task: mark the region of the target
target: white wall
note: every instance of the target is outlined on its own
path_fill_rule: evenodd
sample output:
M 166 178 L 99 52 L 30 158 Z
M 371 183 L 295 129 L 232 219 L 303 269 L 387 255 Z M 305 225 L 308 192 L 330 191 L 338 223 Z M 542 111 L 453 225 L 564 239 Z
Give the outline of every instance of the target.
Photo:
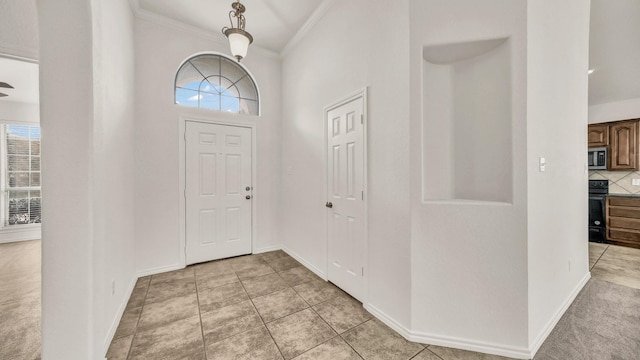
M 41 46 L 41 116 L 43 159 L 43 218 L 43 269 L 42 354 L 44 359 L 98 359 L 104 356 L 136 277 L 134 251 L 134 186 L 133 135 L 134 81 L 133 19 L 128 1 L 122 0 L 108 2 L 78 0 L 54 1 L 42 0 L 38 2 Z M 111 294 L 112 280 L 116 283 L 115 294 Z M 65 91 L 60 91 L 61 83 L 65 83 Z
M 289 51 L 283 61 L 283 81 L 282 202 L 281 206 L 284 246 L 318 271 L 326 274 L 327 266 L 325 188 L 324 140 L 323 109 L 368 86 L 368 145 L 369 169 L 367 191 L 369 212 L 368 265 L 365 269 L 365 278 L 368 283 L 368 293 L 365 297 L 365 305 L 380 316 L 385 316 L 398 327 L 405 328 L 410 324 L 410 297 L 411 285 L 409 237 L 409 100 L 407 96 L 409 87 L 408 58 L 408 0 L 396 1 L 391 7 L 388 1 L 353 0 L 333 4 L 324 16 L 301 41 Z
M 152 273 L 179 267 L 180 255 L 185 250 L 180 248 L 180 202 L 181 190 L 179 186 L 179 116 L 184 116 L 233 122 L 250 122 L 257 126 L 257 184 L 254 184 L 254 205 L 258 207 L 257 212 L 254 253 L 278 246 L 282 243 L 278 229 L 279 203 L 281 107 L 281 65 L 279 59 L 269 55 L 255 47 L 250 47 L 248 55 L 242 62 L 254 76 L 260 90 L 261 102 L 261 117 L 222 113 L 183 107 L 174 104 L 174 85 L 175 75 L 182 62 L 196 53 L 211 51 L 228 54 L 228 44 L 222 42 L 224 37 L 205 36 L 143 19 L 136 19 L 136 83 L 135 150 L 136 172 L 135 200 L 136 206 L 136 265 L 139 273 Z
M 0 0 L 0 12 L 2 19 L 0 22 L 0 54 L 10 55 L 15 57 L 36 60 L 38 59 L 38 28 L 36 23 L 37 15 L 36 0 Z
M 19 123 L 28 122 L 38 124 L 40 119 L 39 108 L 39 104 L 35 104 L 19 102 L 2 101 L 0 104 L 0 121 L 4 123 Z
M 94 104 L 92 136 L 93 140 L 93 181 L 92 185 L 94 248 L 94 303 L 96 354 L 105 355 L 136 279 L 134 226 L 135 222 L 135 203 L 134 114 L 135 99 L 134 20 L 130 5 L 128 0 L 107 1 L 93 0 L 93 86 Z M 113 282 L 116 291 L 112 294 Z
M 42 253 L 42 359 L 94 360 L 97 347 L 94 341 L 93 315 L 100 310 L 93 307 L 94 256 L 92 199 L 93 123 L 93 81 L 91 10 L 87 0 L 38 0 L 40 43 L 40 69 L 42 148 L 42 188 L 46 198 L 43 202 Z M 61 91 L 60 84 L 65 84 L 65 91 Z
M 411 5 L 411 174 L 411 264 L 412 282 L 411 307 L 412 329 L 415 340 L 514 356 L 528 353 L 527 321 L 527 266 L 526 117 L 526 1 L 500 0 L 477 1 L 473 0 L 412 0 Z M 510 102 L 506 107 L 510 109 L 511 131 L 502 135 L 511 137 L 511 163 L 505 163 L 503 167 L 512 167 L 513 200 L 504 203 L 449 201 L 422 201 L 422 173 L 439 171 L 432 168 L 422 169 L 422 146 L 426 145 L 421 137 L 423 124 L 422 93 L 422 73 L 423 47 L 438 45 L 500 38 L 509 37 L 510 87 Z
M 640 69 L 637 65 L 637 60 L 640 54 L 640 2 L 636 0 L 591 0 L 589 51 L 589 67 L 597 70 L 589 78 L 589 105 L 595 105 L 640 98 L 640 84 L 637 80 L 640 76 Z
M 592 0 L 590 18 L 589 59 L 589 67 L 597 69 L 589 78 L 589 123 L 598 123 L 636 118 L 640 118 L 640 69 L 637 65 L 637 60 L 640 55 L 640 4 L 637 0 Z
M 549 0 L 528 1 L 527 112 L 528 190 L 528 233 L 529 343 L 536 350 L 589 276 L 588 264 L 587 201 L 587 175 L 585 168 L 588 90 L 589 2 L 582 0 L 559 1 Z M 546 172 L 538 172 L 538 157 L 545 157 L 547 161 Z
M 635 119 L 640 118 L 640 98 L 636 98 L 634 99 L 629 99 L 594 105 L 590 105 L 589 108 L 588 123 L 600 123 L 607 122 L 630 119 Z
M 16 1 L 12 0 L 0 0 L 0 56 L 19 59 L 19 60 L 36 61 L 39 53 L 37 15 L 36 0 L 30 0 Z M 30 122 L 38 124 L 40 120 L 39 111 L 39 104 L 10 101 L 0 101 L 0 123 L 19 123 Z M 36 239 L 41 238 L 41 232 L 39 227 L 27 229 L 6 229 L 0 232 L 0 243 Z

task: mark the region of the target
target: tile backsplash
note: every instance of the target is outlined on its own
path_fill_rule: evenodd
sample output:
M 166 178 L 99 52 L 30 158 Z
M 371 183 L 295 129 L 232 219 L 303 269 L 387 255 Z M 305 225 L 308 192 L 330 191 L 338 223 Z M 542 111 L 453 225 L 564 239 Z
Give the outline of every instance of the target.
M 589 180 L 609 180 L 609 193 L 616 194 L 640 194 L 640 186 L 636 186 L 632 185 L 632 179 L 640 179 L 640 171 L 617 171 L 595 170 L 591 170 L 589 173 Z

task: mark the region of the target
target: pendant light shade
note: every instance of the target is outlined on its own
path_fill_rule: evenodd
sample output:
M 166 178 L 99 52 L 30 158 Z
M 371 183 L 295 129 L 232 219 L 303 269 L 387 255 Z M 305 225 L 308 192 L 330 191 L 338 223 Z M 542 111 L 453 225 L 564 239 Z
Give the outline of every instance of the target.
M 224 27 L 222 30 L 223 34 L 228 38 L 230 45 L 230 50 L 233 56 L 240 62 L 246 55 L 248 50 L 248 46 L 253 42 L 253 38 L 245 29 L 246 20 L 243 14 L 247 8 L 238 1 L 232 3 L 233 10 L 229 12 L 229 16 L 231 27 Z M 234 17 L 236 19 L 236 23 L 234 27 Z

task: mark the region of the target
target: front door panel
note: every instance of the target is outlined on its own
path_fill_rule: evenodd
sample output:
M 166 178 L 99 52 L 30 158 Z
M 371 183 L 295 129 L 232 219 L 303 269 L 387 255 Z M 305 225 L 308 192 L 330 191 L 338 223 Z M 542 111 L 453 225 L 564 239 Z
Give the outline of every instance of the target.
M 186 191 L 186 263 L 190 264 L 251 253 L 252 224 L 251 159 L 252 132 L 250 128 L 219 125 L 188 121 L 186 125 Z

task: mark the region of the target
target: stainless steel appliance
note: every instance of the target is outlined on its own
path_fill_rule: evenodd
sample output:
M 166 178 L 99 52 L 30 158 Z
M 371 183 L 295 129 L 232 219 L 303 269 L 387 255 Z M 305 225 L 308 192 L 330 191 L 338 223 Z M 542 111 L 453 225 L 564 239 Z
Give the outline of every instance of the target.
M 607 147 L 599 147 L 597 148 L 588 148 L 588 166 L 589 170 L 607 170 Z
M 594 242 L 606 242 L 606 225 L 605 202 L 608 193 L 609 181 L 607 180 L 589 180 L 589 241 Z

